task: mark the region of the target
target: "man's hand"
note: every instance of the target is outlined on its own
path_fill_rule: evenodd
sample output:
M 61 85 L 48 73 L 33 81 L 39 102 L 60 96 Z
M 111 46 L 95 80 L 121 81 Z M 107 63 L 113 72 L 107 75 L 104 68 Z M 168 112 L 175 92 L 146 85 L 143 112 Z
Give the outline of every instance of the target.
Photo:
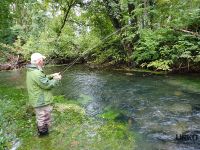
M 53 77 L 61 74 L 60 73 L 60 72 L 56 73 L 50 75 Z
M 62 76 L 61 77 L 60 73 L 61 72 L 52 74 L 53 78 L 53 79 L 57 80 L 61 80 Z

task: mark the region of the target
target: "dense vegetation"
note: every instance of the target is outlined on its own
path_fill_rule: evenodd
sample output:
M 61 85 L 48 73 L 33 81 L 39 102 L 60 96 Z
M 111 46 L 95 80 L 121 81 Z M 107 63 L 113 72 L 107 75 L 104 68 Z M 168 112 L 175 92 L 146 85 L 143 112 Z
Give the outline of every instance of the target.
M 96 64 L 125 65 L 132 67 L 136 67 L 157 70 L 176 71 L 180 70 L 189 71 L 200 71 L 200 4 L 199 0 L 185 1 L 187 0 L 82 0 L 5 0 L 0 2 L 0 46 L 1 58 L 1 62 L 8 61 L 12 55 L 21 55 L 23 59 L 28 60 L 32 52 L 38 51 L 47 55 L 49 60 L 55 63 L 67 63 L 81 56 L 80 62 L 88 62 Z

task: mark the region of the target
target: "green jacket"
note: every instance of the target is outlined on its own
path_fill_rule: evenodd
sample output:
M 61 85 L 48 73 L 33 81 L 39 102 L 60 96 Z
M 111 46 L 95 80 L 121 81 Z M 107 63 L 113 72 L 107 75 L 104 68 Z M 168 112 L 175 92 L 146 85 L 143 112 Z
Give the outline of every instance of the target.
M 56 80 L 52 79 L 51 75 L 47 76 L 43 73 L 43 71 L 38 69 L 35 65 L 27 65 L 27 72 L 26 81 L 29 98 L 30 105 L 34 107 L 39 107 L 51 104 L 53 102 L 51 90 L 58 82 L 58 80 Z

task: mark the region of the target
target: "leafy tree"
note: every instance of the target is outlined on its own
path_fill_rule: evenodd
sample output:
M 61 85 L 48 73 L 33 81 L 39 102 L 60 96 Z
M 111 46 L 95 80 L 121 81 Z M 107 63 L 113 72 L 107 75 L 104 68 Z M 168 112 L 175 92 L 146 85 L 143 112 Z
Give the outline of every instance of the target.
M 105 63 L 112 64 L 127 64 L 131 66 L 159 70 L 166 70 L 170 71 L 182 70 L 193 71 L 200 70 L 199 66 L 200 60 L 199 44 L 200 34 L 200 5 L 199 0 L 188 1 L 180 0 L 142 0 L 89 0 L 85 1 L 77 0 L 7 0 L 1 1 L 0 10 L 1 14 L 0 18 L 0 42 L 8 45 L 1 46 L 1 49 L 13 53 L 13 49 L 18 54 L 23 55 L 27 60 L 32 52 L 40 51 L 56 62 L 61 63 L 69 62 L 79 57 L 84 57 L 80 60 L 101 64 Z

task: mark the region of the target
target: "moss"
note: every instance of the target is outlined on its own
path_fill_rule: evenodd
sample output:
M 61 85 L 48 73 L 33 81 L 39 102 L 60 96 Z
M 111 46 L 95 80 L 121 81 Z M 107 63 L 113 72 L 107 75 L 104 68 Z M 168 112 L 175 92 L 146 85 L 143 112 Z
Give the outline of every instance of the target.
M 109 121 L 97 129 L 97 134 L 95 138 L 96 142 L 98 142 L 94 144 L 95 149 L 114 149 L 118 150 L 125 149 L 129 150 L 130 149 L 134 149 L 135 147 L 135 141 L 133 133 L 128 130 L 127 124 L 122 123 L 118 122 Z
M 112 120 L 116 119 L 120 114 L 119 112 L 113 110 L 109 110 L 111 111 L 108 111 L 104 113 L 99 115 L 99 117 L 104 118 L 102 119 Z
M 78 105 L 74 104 L 70 104 L 60 103 L 56 103 L 54 104 L 56 111 L 62 112 L 60 113 L 64 113 L 68 111 L 71 111 L 79 113 L 82 115 L 85 115 L 85 110 Z

